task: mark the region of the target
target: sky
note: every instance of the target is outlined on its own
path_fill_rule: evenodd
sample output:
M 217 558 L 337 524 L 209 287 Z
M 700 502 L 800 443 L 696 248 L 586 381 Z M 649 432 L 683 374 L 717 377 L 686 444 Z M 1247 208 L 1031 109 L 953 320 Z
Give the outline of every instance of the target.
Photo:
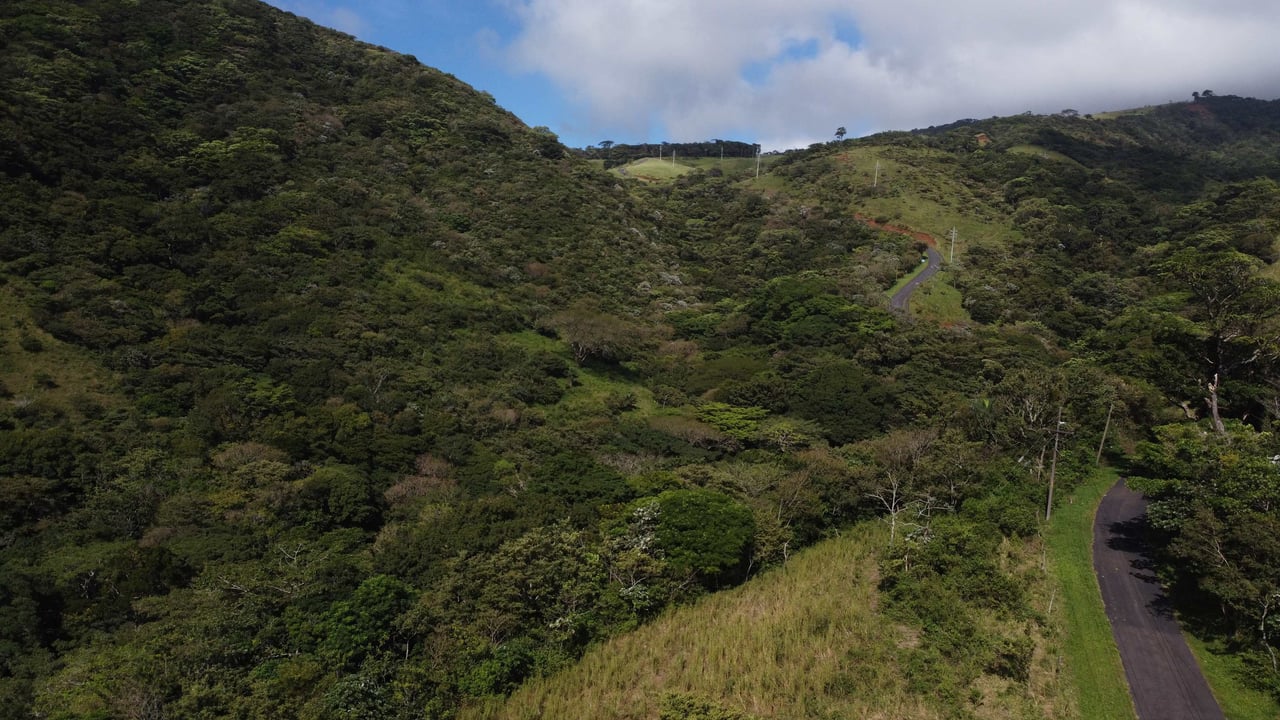
M 1087 113 L 1190 100 L 1195 90 L 1271 99 L 1280 98 L 1280 3 L 1276 0 L 737 0 L 269 0 L 275 6 L 418 59 L 488 93 L 530 126 L 548 126 L 567 146 L 586 147 L 607 140 L 623 143 L 728 139 L 760 143 L 766 150 L 799 147 L 831 139 L 839 126 L 851 136 L 940 125 L 961 119 L 1074 110 Z

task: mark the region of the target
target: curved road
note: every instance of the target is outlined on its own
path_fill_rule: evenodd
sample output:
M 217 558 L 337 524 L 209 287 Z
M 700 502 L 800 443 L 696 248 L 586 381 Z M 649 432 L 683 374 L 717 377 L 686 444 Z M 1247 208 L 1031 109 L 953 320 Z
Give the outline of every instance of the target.
M 896 311 L 907 312 L 911 294 L 924 282 L 937 273 L 940 267 L 942 260 L 940 253 L 933 246 L 926 246 L 927 265 L 920 273 L 890 297 L 890 307 Z
M 1146 520 L 1146 500 L 1119 481 L 1104 497 L 1098 509 L 1094 525 L 1094 565 L 1106 610 L 1121 657 L 1138 717 L 1142 720 L 1220 720 L 1224 717 L 1182 635 L 1174 615 L 1143 546 L 1142 533 Z

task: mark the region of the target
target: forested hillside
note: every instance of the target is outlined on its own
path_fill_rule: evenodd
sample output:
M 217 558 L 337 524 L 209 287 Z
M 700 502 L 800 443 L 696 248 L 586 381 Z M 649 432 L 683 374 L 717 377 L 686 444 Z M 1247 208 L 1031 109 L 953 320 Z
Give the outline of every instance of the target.
M 597 169 L 448 75 L 249 0 L 11 0 L 0 9 L 0 716 L 57 718 L 447 718 L 475 711 L 669 611 L 783 565 L 797 550 L 862 523 L 858 573 L 863 614 L 907 640 L 877 637 L 876 670 L 840 668 L 813 708 L 889 687 L 925 713 L 981 716 L 996 710 L 1078 718 L 1055 664 L 1058 628 L 1038 596 L 1034 560 L 1050 481 L 1063 493 L 1089 473 L 1097 452 L 1147 477 L 1184 596 L 1215 613 L 1200 631 L 1241 659 L 1253 685 L 1274 692 L 1280 479 L 1271 427 L 1280 411 L 1276 243 L 1280 225 L 1280 104 L 1217 95 L 1117 118 L 1015 117 L 827 144 L 777 157 L 759 180 L 699 169 L 667 183 L 637 185 Z M 886 291 L 918 265 L 922 245 L 884 223 L 934 234 L 964 228 L 933 302 L 911 317 L 888 310 Z M 664 719 L 749 711 L 725 698 L 661 694 Z

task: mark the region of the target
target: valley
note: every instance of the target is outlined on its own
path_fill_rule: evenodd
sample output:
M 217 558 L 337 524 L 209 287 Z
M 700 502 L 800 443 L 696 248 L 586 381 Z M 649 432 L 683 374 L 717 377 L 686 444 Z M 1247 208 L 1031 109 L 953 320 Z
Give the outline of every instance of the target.
M 570 149 L 445 72 L 250 0 L 16 0 L 0 8 L 0 535 L 0 716 L 19 718 L 638 718 L 1132 718 L 1112 640 L 1091 632 L 1100 611 L 1087 548 L 1093 508 L 1118 471 L 1149 499 L 1153 563 L 1228 718 L 1276 717 L 1280 692 L 1272 597 L 1280 588 L 1280 446 L 1272 433 L 1280 413 L 1280 102 L 1218 94 L 1113 116 L 1019 115 L 832 141 L 758 157 L 759 145 L 720 140 L 683 144 L 663 161 L 645 145 Z

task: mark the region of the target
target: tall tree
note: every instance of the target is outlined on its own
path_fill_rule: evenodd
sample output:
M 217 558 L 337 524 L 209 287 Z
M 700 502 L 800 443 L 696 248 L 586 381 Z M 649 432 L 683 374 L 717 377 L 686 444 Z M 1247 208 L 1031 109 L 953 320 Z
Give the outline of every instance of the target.
M 1202 376 L 1200 382 L 1215 430 L 1220 434 L 1225 432 L 1222 416 L 1222 391 L 1225 383 L 1237 379 L 1243 373 L 1280 357 L 1280 325 L 1275 321 L 1280 312 L 1280 283 L 1259 276 L 1260 263 L 1257 259 L 1231 249 L 1215 249 L 1209 252 L 1188 248 L 1177 252 L 1163 265 L 1162 272 L 1185 296 L 1183 315 L 1194 324 L 1188 329 L 1200 350 Z

